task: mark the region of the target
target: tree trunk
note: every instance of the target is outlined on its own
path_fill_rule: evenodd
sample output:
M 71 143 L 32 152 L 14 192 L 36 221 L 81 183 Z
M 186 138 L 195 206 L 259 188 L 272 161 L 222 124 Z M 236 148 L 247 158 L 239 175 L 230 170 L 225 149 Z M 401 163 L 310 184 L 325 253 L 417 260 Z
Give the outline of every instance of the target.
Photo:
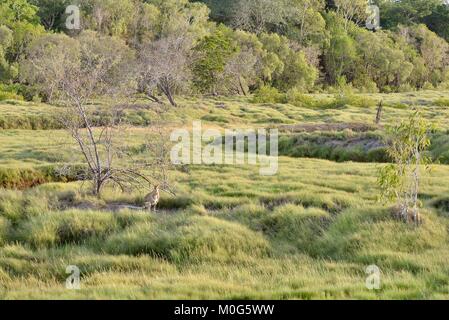
M 376 118 L 376 124 L 379 125 L 381 121 L 383 108 L 383 102 L 381 101 L 378 106 Z
M 247 96 L 246 89 L 245 91 L 240 75 L 239 77 L 239 85 L 242 92 L 244 96 Z
M 102 181 L 97 178 L 95 178 L 93 182 L 93 194 L 97 197 L 99 197 L 101 193 L 102 185 Z
M 170 91 L 168 91 L 166 95 L 170 103 L 173 107 L 177 107 L 177 105 Z
M 164 84 L 160 84 L 159 87 L 159 88 L 164 94 L 166 96 L 170 103 L 173 107 L 177 107 L 177 105 L 171 92 L 171 90 L 169 86 Z

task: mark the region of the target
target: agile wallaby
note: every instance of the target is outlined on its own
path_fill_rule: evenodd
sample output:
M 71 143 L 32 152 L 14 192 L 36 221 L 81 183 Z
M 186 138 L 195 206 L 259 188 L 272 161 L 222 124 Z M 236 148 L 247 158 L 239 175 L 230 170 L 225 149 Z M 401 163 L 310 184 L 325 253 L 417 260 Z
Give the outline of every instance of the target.
M 144 199 L 145 203 L 145 209 L 149 210 L 151 213 L 152 209 L 153 208 L 154 208 L 154 212 L 156 212 L 156 208 L 159 202 L 160 198 L 160 192 L 159 185 L 156 185 L 153 191 L 147 195 L 146 195 Z

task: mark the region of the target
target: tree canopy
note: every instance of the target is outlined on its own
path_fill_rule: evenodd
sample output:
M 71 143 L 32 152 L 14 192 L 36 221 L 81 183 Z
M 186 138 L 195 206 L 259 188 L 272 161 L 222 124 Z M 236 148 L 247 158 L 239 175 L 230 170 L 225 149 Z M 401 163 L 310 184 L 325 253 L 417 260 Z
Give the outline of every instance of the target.
M 285 92 L 294 89 L 303 92 L 311 92 L 332 87 L 344 82 L 361 91 L 388 92 L 449 86 L 449 6 L 442 0 L 428 0 L 374 1 L 381 9 L 381 30 L 366 30 L 366 1 L 282 0 L 208 0 L 200 1 L 170 0 L 77 0 L 81 13 L 81 31 L 65 30 L 67 0 L 0 0 L 0 81 L 8 83 L 21 81 L 20 74 L 27 71 L 20 68 L 30 49 L 50 35 L 64 35 L 78 42 L 82 34 L 90 34 L 92 38 L 109 37 L 124 44 L 136 56 L 142 70 L 152 70 L 143 77 L 141 72 L 137 72 L 140 91 L 151 95 L 152 99 L 163 93 L 174 106 L 174 95 L 187 93 L 248 94 L 262 87 L 270 86 Z

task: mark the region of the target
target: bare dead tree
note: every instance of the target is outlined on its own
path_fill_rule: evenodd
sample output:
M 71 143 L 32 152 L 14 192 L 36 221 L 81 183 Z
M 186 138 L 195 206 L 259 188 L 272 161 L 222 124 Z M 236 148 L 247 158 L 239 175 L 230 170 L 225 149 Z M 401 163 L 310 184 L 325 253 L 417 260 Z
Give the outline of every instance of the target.
M 139 82 L 139 90 L 152 100 L 159 103 L 159 100 L 154 93 L 156 90 L 162 92 L 167 98 L 172 106 L 176 106 L 174 95 L 176 92 L 185 88 L 190 80 L 189 63 L 189 50 L 192 44 L 192 40 L 184 33 L 179 35 L 171 35 L 151 43 L 144 44 L 139 48 L 138 69 L 140 73 Z
M 248 95 L 248 86 L 251 85 L 257 74 L 256 65 L 258 61 L 258 57 L 250 50 L 246 48 L 242 48 L 239 52 L 232 56 L 226 64 L 223 72 L 218 76 L 220 92 L 222 91 L 228 93 L 243 95 Z
M 232 23 L 235 28 L 258 34 L 268 31 L 273 31 L 272 28 L 282 26 L 286 21 L 287 11 L 286 13 L 287 6 L 284 4 L 288 2 L 284 0 L 279 0 L 275 1 L 271 0 L 240 0 L 235 2 L 232 8 Z
M 86 166 L 86 170 L 81 178 L 92 182 L 94 195 L 99 196 L 104 186 L 110 183 L 118 186 L 124 190 L 129 187 L 143 184 L 147 185 L 150 181 L 147 173 L 149 169 L 149 163 L 145 161 L 134 161 L 126 140 L 126 124 L 123 117 L 123 109 L 117 101 L 128 96 L 135 91 L 135 82 L 129 69 L 132 64 L 133 57 L 131 52 L 126 45 L 119 40 L 108 37 L 100 37 L 92 32 L 85 32 L 76 40 L 61 35 L 55 36 L 49 34 L 32 45 L 23 64 L 27 80 L 38 84 L 45 89 L 50 89 L 55 92 L 53 99 L 62 106 L 59 119 L 76 143 L 81 157 Z M 91 101 L 100 97 L 109 97 L 109 101 L 117 102 L 102 110 L 100 120 L 96 120 L 95 114 L 99 112 L 98 107 L 92 106 Z

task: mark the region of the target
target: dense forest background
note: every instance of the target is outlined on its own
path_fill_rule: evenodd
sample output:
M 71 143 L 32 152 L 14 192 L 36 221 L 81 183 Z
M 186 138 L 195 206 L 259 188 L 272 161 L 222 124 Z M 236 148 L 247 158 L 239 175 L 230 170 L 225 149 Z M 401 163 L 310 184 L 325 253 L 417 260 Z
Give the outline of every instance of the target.
M 365 28 L 367 0 L 205 0 L 200 2 L 178 0 L 0 0 L 0 92 L 22 96 L 28 99 L 41 98 L 45 100 L 51 96 L 51 91 L 45 80 L 34 75 L 36 62 L 49 57 L 56 65 L 51 71 L 58 74 L 57 65 L 68 52 L 82 51 L 83 44 L 96 43 L 105 52 L 129 57 L 128 65 L 138 76 L 138 89 L 156 101 L 162 93 L 173 105 L 175 94 L 195 94 L 246 95 L 259 89 L 275 94 L 279 92 L 321 92 L 343 87 L 350 87 L 360 92 L 401 92 L 422 89 L 449 88 L 449 6 L 442 0 L 405 0 L 399 1 L 379 0 L 372 2 L 380 7 L 381 29 L 374 31 Z M 66 30 L 66 8 L 74 3 L 81 9 L 81 28 L 77 30 Z M 82 59 L 82 55 L 73 54 L 72 59 Z

